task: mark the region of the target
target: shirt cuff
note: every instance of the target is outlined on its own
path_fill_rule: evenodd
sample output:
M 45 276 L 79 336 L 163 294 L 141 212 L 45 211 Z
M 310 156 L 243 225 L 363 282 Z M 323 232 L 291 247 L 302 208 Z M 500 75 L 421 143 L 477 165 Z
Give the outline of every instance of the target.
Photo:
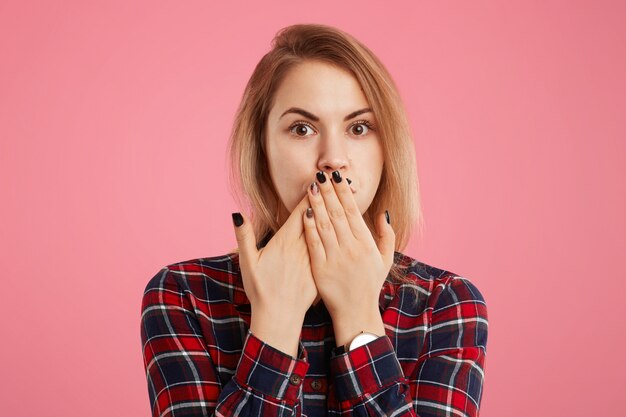
M 405 379 L 404 374 L 390 339 L 387 334 L 345 353 L 337 355 L 334 349 L 330 362 L 331 376 L 334 382 L 336 397 L 339 402 L 346 402 L 348 406 L 353 404 L 366 393 L 372 394 L 397 382 Z
M 248 387 L 255 391 L 279 401 L 284 401 L 292 406 L 296 405 L 306 373 L 310 365 L 307 361 L 308 355 L 301 341 L 299 343 L 297 358 L 287 354 L 262 341 L 248 330 L 242 353 L 235 373 L 233 377 L 241 386 Z

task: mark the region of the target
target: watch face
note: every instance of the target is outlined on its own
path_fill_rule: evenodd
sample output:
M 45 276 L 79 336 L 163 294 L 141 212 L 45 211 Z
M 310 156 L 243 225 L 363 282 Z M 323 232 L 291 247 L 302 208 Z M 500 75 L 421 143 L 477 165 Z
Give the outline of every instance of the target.
M 350 344 L 349 350 L 351 350 L 355 349 L 372 341 L 377 339 L 379 336 L 376 335 L 371 333 L 360 333 L 362 334 L 357 335 Z

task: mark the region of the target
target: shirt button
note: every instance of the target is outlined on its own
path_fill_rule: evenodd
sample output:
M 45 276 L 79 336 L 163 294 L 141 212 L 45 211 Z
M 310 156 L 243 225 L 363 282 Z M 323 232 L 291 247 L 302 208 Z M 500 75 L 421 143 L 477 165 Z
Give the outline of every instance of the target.
M 320 390 L 322 387 L 322 382 L 320 380 L 316 379 L 312 381 L 311 385 L 314 390 Z
M 294 384 L 295 385 L 299 384 L 301 382 L 301 378 L 300 376 L 296 374 L 292 374 L 292 376 L 290 378 L 290 383 Z

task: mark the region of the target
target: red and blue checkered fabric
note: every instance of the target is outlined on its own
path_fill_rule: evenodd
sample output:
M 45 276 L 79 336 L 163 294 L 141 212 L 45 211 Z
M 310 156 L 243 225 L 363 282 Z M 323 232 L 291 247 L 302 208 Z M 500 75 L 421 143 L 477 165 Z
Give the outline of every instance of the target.
M 466 278 L 425 264 L 396 251 L 393 262 L 402 264 L 414 284 L 396 284 L 386 281 L 381 290 L 379 305 L 386 331 L 385 335 L 351 351 L 337 354 L 331 318 L 322 301 L 310 307 L 304 319 L 297 357 L 293 357 L 265 343 L 250 332 L 250 305 L 243 288 L 237 254 L 195 259 L 169 265 L 160 270 L 148 283 L 143 296 L 141 318 L 141 341 L 151 409 L 153 417 L 222 416 L 411 416 L 429 417 L 458 416 L 478 416 L 483 389 L 488 322 L 485 300 L 475 285 Z M 418 288 L 417 294 L 408 287 Z

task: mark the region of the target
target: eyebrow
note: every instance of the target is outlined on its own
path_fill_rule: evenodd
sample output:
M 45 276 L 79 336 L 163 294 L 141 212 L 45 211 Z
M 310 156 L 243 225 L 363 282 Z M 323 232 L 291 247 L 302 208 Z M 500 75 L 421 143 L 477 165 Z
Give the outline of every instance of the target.
M 292 113 L 299 114 L 312 120 L 316 122 L 320 120 L 317 116 L 303 109 L 296 107 L 291 107 L 282 114 L 279 119 L 283 117 L 285 114 Z M 372 108 L 364 108 L 353 112 L 347 115 L 344 119 L 345 122 L 363 113 L 372 112 Z

